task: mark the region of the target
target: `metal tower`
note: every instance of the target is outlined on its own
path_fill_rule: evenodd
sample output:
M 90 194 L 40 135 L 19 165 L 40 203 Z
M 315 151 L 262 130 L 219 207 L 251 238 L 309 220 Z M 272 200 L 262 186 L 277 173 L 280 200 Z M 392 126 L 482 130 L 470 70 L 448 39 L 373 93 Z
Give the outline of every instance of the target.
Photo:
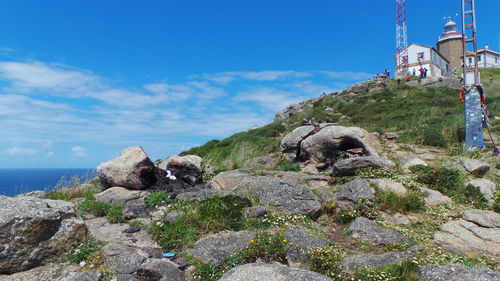
M 407 29 L 406 14 L 406 0 L 396 0 L 396 75 L 405 76 L 408 70 L 408 49 L 407 51 L 408 43 Z
M 464 48 L 463 49 L 463 63 L 464 81 L 464 85 L 467 86 L 479 83 L 478 59 L 477 54 L 477 40 L 476 25 L 475 4 L 475 0 L 462 0 L 462 27 Z

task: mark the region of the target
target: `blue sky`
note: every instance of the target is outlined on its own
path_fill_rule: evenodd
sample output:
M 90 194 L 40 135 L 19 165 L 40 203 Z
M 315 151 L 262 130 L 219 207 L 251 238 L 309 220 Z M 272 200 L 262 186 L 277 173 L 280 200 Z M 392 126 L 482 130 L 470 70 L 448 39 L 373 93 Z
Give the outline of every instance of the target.
M 151 0 L 84 0 L 1 0 L 0 9 L 0 168 L 47 167 L 93 167 L 118 155 L 121 150 L 132 145 L 142 145 L 153 160 L 163 158 L 215 138 L 222 138 L 253 126 L 271 122 L 275 112 L 289 104 L 344 88 L 355 82 L 367 79 L 369 74 L 393 67 L 394 35 L 394 1 L 293 1 L 255 0 L 251 1 Z M 433 46 L 442 30 L 444 16 L 455 15 L 460 10 L 460 1 L 408 0 L 409 41 Z M 489 43 L 491 48 L 498 50 L 500 0 L 481 0 L 477 2 L 479 46 Z

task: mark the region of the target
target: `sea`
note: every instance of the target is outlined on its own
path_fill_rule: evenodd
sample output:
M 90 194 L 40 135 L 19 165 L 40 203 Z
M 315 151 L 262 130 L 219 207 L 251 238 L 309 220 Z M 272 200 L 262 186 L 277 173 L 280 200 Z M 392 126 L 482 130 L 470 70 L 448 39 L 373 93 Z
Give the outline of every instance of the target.
M 69 169 L 0 169 L 0 195 L 13 196 L 35 190 L 41 190 L 47 192 L 56 188 L 66 187 L 76 182 L 80 182 L 81 183 L 91 179 L 96 176 L 96 172 L 94 168 L 84 169 Z

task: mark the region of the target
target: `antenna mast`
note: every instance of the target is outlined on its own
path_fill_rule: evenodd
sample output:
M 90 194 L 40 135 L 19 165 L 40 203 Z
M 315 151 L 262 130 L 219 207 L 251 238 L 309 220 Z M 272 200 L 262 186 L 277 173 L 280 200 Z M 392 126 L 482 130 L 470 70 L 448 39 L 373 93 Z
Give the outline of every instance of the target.
M 407 51 L 408 43 L 407 29 L 406 12 L 406 0 L 396 0 L 396 75 L 398 75 L 406 77 L 408 69 L 408 49 Z
M 478 59 L 477 52 L 477 40 L 476 25 L 475 4 L 475 0 L 462 0 L 462 27 L 464 48 L 463 49 L 463 65 L 464 81 L 464 85 L 467 86 L 479 83 Z

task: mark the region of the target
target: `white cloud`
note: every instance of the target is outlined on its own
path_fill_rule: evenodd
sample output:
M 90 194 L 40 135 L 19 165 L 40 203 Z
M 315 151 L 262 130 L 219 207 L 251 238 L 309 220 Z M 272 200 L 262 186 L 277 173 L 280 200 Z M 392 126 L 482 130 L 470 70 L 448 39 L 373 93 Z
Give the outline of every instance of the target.
M 47 152 L 46 156 L 48 157 L 52 157 L 54 154 L 54 152 L 52 151 L 48 151 L 50 152 Z
M 23 147 L 14 146 L 7 149 L 6 148 L 5 154 L 13 156 L 26 156 L 33 155 L 37 153 L 37 151 L 36 149 Z
M 291 70 L 285 71 L 270 71 L 266 70 L 264 71 L 254 71 L 240 72 L 236 71 L 230 72 L 222 72 L 210 74 L 204 74 L 193 77 L 200 78 L 221 84 L 226 84 L 233 81 L 238 79 L 254 81 L 273 81 L 281 79 L 290 78 L 301 78 L 311 76 L 314 74 L 310 72 L 306 72 L 292 71 Z
M 83 148 L 79 146 L 75 146 L 72 148 L 72 152 L 73 152 L 75 156 L 82 157 L 87 155 L 87 154 L 84 148 Z
M 324 71 L 318 71 L 318 73 L 322 74 L 330 78 L 337 79 L 352 81 L 363 81 L 368 79 L 372 77 L 372 75 L 368 73 L 362 72 L 344 72 Z

